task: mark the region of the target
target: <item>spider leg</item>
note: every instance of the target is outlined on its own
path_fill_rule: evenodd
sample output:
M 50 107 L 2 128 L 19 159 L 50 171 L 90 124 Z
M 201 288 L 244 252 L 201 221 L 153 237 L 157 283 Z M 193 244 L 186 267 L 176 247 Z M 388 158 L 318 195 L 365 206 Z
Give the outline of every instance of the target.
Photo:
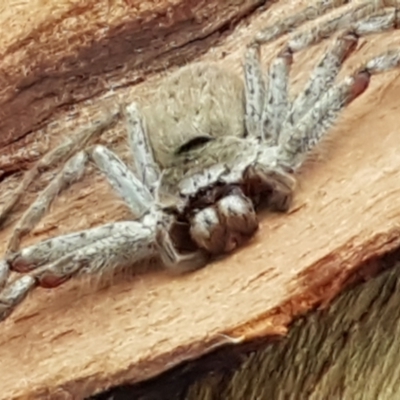
M 282 20 L 278 23 L 267 27 L 257 33 L 253 40 L 253 43 L 264 44 L 271 42 L 283 35 L 292 31 L 296 28 L 308 21 L 311 21 L 323 15 L 327 12 L 340 6 L 349 3 L 349 0 L 320 0 L 315 2 L 315 4 L 305 8 L 296 14 Z
M 139 221 L 128 221 L 112 223 L 99 227 L 47 240 L 24 249 L 0 262 L 0 274 L 4 273 L 3 288 L 0 292 L 0 321 L 8 317 L 35 287 L 54 288 L 74 277 L 85 275 L 102 275 L 114 271 L 118 268 L 130 267 L 141 260 L 160 257 L 166 267 L 173 272 L 188 272 L 203 267 L 209 260 L 209 253 L 199 250 L 184 254 L 179 253 L 176 249 L 169 234 L 170 218 L 154 208 Z M 5 285 L 9 269 L 28 274 Z
M 365 66 L 360 68 L 360 70 L 365 69 L 372 75 L 381 73 L 386 72 L 399 67 L 400 65 L 400 50 L 396 49 L 397 50 L 390 50 L 383 53 L 373 58 L 366 63 Z
M 392 50 L 375 57 L 359 68 L 355 74 L 344 79 L 344 81 L 328 90 L 314 106 L 314 107 L 301 118 L 282 143 L 280 143 L 278 154 L 278 162 L 290 169 L 295 170 L 301 165 L 305 158 L 307 152 L 311 150 L 322 138 L 328 131 L 341 112 L 348 104 L 365 91 L 368 86 L 371 75 L 391 70 L 400 66 L 400 50 Z
M 129 206 L 134 214 L 140 216 L 146 212 L 149 208 L 149 204 L 153 204 L 153 197 L 146 187 L 142 184 L 122 161 L 113 153 L 103 146 L 98 145 L 85 151 L 81 151 L 67 161 L 62 169 L 35 201 L 22 216 L 13 232 L 7 247 L 7 253 L 14 253 L 18 248 L 22 237 L 31 231 L 34 227 L 41 219 L 57 195 L 68 187 L 74 182 L 82 178 L 89 154 L 97 166 L 104 174 L 114 189 Z
M 364 71 L 361 70 L 342 84 L 327 90 L 332 83 L 340 68 L 341 63 L 354 48 L 355 44 L 348 40 L 349 36 L 345 34 L 334 43 L 333 48 L 327 53 L 318 65 L 305 89 L 295 100 L 283 126 L 281 136 L 282 143 L 280 156 L 283 163 L 288 163 L 289 168 L 296 168 L 301 164 L 304 154 L 316 144 L 332 124 L 341 110 L 345 106 L 366 89 L 369 79 L 369 75 L 396 67 L 397 63 L 395 56 L 387 54 L 383 56 L 384 62 L 380 64 L 378 71 L 367 65 Z M 310 30 L 298 33 L 288 41 L 288 46 L 294 51 L 298 51 L 325 38 L 335 31 L 350 24 L 351 30 L 357 36 L 381 32 L 397 28 L 400 20 L 399 10 L 391 7 L 383 8 L 382 4 L 378 5 L 372 2 L 365 2 L 355 7 L 351 13 L 342 14 L 335 18 Z
M 293 126 L 303 117 L 332 85 L 341 68 L 342 64 L 355 49 L 357 44 L 357 38 L 362 35 L 377 33 L 395 28 L 397 24 L 397 19 L 396 10 L 392 8 L 386 8 L 367 18 L 354 23 L 350 30 L 347 30 L 337 38 L 327 50 L 321 60 L 314 69 L 306 86 L 293 102 L 291 109 L 288 113 L 282 126 L 280 135 L 281 140 L 285 140 L 292 130 Z M 305 33 L 312 34 L 312 30 Z
M 18 222 L 7 245 L 7 253 L 15 252 L 18 248 L 22 237 L 31 231 L 34 227 L 41 219 L 55 198 L 62 190 L 81 178 L 82 177 L 87 159 L 86 153 L 82 151 L 78 153 L 73 157 L 69 159 L 62 169 L 37 198 L 31 206 L 27 209 Z
M 65 253 L 66 247 L 62 237 L 57 238 L 52 241 L 54 247 L 50 250 L 52 254 L 47 259 L 56 259 L 50 263 L 35 269 L 30 273 L 10 283 L 0 293 L 0 321 L 9 316 L 16 306 L 24 300 L 28 293 L 38 286 L 49 288 L 58 286 L 73 277 L 85 274 L 96 274 L 100 275 L 111 272 L 117 267 L 128 267 L 140 260 L 157 256 L 157 250 L 155 244 L 155 229 L 156 225 L 153 218 L 148 224 L 144 218 L 144 221 L 136 221 L 118 222 L 107 226 L 108 236 L 98 234 L 97 230 L 101 230 L 105 227 L 95 228 L 87 232 L 89 239 L 83 247 L 76 240 L 77 249 L 70 245 L 69 252 Z M 22 251 L 14 260 L 9 261 L 11 268 L 16 264 L 28 266 L 32 270 L 35 264 L 31 261 L 37 261 L 37 253 L 35 260 L 28 258 L 35 254 L 35 246 L 39 249 L 41 244 L 29 247 L 26 252 Z M 58 259 L 54 256 L 62 254 Z
M 363 1 L 357 4 L 353 7 L 343 7 L 343 11 L 315 26 L 310 29 L 296 32 L 296 28 L 309 21 L 313 21 L 334 9 L 350 3 L 350 0 L 319 0 L 313 5 L 307 7 L 295 14 L 281 21 L 280 23 L 268 26 L 256 34 L 251 43 L 259 45 L 268 43 L 273 41 L 287 33 L 293 32 L 289 37 L 288 45 L 293 52 L 297 52 L 321 41 L 332 35 L 334 32 L 351 27 L 360 36 L 370 33 L 377 33 L 376 26 L 382 26 L 381 31 L 390 29 L 384 27 L 390 24 L 397 27 L 399 23 L 398 0 L 373 1 L 369 0 Z
M 279 145 L 278 162 L 285 166 L 290 170 L 294 170 L 298 168 L 304 160 L 306 153 L 312 149 L 320 140 L 333 124 L 342 110 L 346 106 L 354 99 L 366 90 L 370 79 L 370 74 L 366 71 L 362 71 L 354 76 L 346 78 L 344 81 L 328 90 L 309 112 L 304 115 L 292 129 L 288 131 L 287 136 Z
M 157 200 L 150 191 L 129 169 L 118 157 L 118 156 L 103 146 L 97 145 L 92 152 L 92 156 L 96 164 L 105 175 L 114 189 L 124 200 L 128 204 L 135 215 L 142 216 L 151 209 L 155 209 Z M 208 256 L 202 251 L 196 251 L 185 254 L 181 254 L 176 250 L 169 233 L 169 225 L 164 222 L 171 220 L 166 215 L 160 214 L 157 223 L 157 231 L 156 240 L 161 258 L 167 268 L 178 271 L 186 271 L 193 270 L 205 265 L 208 260 Z M 145 132 L 139 128 L 135 133 L 140 137 L 141 135 L 144 142 L 146 139 Z M 148 152 L 146 161 L 153 162 L 152 153 Z M 154 185 L 159 182 L 148 181 L 148 185 L 153 185 L 154 189 L 158 189 Z M 146 168 L 145 164 L 141 164 L 143 168 Z M 158 175 L 153 177 L 158 179 Z M 134 106 L 133 111 L 136 112 Z
M 176 273 L 184 273 L 193 271 L 203 267 L 206 265 L 210 258 L 210 253 L 203 251 L 205 250 L 200 249 L 183 254 L 177 251 L 176 247 L 173 242 L 170 235 L 170 222 L 168 218 L 159 218 L 157 222 L 156 235 L 156 243 L 159 255 L 165 267 L 170 271 Z
M 123 113 L 126 123 L 128 138 L 136 168 L 137 173 L 141 181 L 145 184 L 148 189 L 153 190 L 155 186 L 159 181 L 160 175 L 160 171 L 158 166 L 154 159 L 152 150 L 138 106 L 136 103 L 131 103 L 124 108 Z
M 0 292 L 2 288 L 3 289 L 8 279 L 10 271 L 8 263 L 6 260 L 0 260 Z
M 285 117 L 284 122 L 281 127 L 281 131 L 280 135 L 282 139 L 286 137 L 287 131 L 291 129 L 298 121 L 302 117 L 307 113 L 321 96 L 325 93 L 327 89 L 331 87 L 341 68 L 342 64 L 355 49 L 357 45 L 358 39 L 356 35 L 351 33 L 346 32 L 338 37 L 327 50 L 312 72 L 310 77 L 305 87 L 292 103 L 291 108 Z
M 277 32 L 285 26 L 292 26 L 302 21 L 316 18 L 327 10 L 343 4 L 343 2 L 336 2 L 324 1 L 318 3 L 321 9 L 310 6 L 281 25 L 271 28 L 266 37 L 263 31 L 254 39 L 247 52 L 245 72 L 246 84 L 246 122 L 247 132 L 254 136 L 264 138 L 266 145 L 272 146 L 277 144 L 280 136 L 284 137 L 291 128 L 312 106 L 333 82 L 338 73 L 343 62 L 355 48 L 357 41 L 357 37 L 393 29 L 398 26 L 400 17 L 398 11 L 394 8 L 367 2 L 362 3 L 353 8 L 351 12 L 347 11 L 313 28 L 291 35 L 285 48 L 271 64 L 268 75 L 268 82 L 263 84 L 259 55 L 259 44 L 264 43 L 267 36 Z M 345 28 L 346 32 L 338 38 L 314 70 L 310 79 L 305 88 L 295 100 L 289 111 L 288 92 L 288 82 L 293 53 L 301 50 L 324 39 L 336 31 Z
M 202 267 L 207 263 L 209 255 L 203 251 L 196 251 L 186 254 L 181 254 L 176 250 L 169 233 L 172 217 L 159 209 L 153 196 L 144 184 L 140 182 L 122 161 L 113 153 L 103 146 L 98 145 L 87 151 L 101 171 L 105 174 L 111 185 L 130 207 L 134 213 L 141 215 L 141 221 L 119 222 L 51 239 L 34 245 L 13 254 L 8 254 L 5 260 L 0 260 L 0 283 L 4 288 L 0 293 L 0 320 L 6 318 L 35 286 L 48 287 L 55 287 L 74 276 L 84 274 L 102 274 L 107 271 L 111 271 L 117 267 L 127 267 L 143 259 L 158 256 L 164 261 L 166 267 L 173 271 L 189 271 Z M 33 213 L 27 216 L 23 221 L 35 221 L 60 190 L 83 173 L 87 158 L 86 152 L 80 152 L 68 162 L 58 176 L 38 198 L 32 207 Z M 7 284 L 9 270 L 29 274 Z M 76 168 L 71 172 L 71 166 Z
M 278 54 L 278 55 L 271 63 L 268 73 L 267 90 L 261 120 L 262 131 L 263 139 L 266 145 L 271 146 L 276 145 L 279 139 L 279 135 L 281 128 L 282 122 L 287 114 L 289 106 L 288 95 L 288 89 L 289 75 L 293 59 L 291 49 L 287 49 Z
M 15 307 L 23 301 L 26 297 L 28 293 L 34 289 L 37 285 L 35 278 L 31 276 L 27 275 L 16 280 L 4 288 L 0 293 L 0 321 L 4 320 L 14 311 Z
M 21 273 L 25 273 L 33 270 L 43 265 L 56 261 L 66 254 L 71 253 L 79 249 L 90 245 L 102 239 L 112 236 L 114 231 L 119 228 L 119 223 L 111 223 L 105 225 L 48 239 L 25 248 L 11 254 L 6 257 L 6 262 L 10 265 L 12 270 Z
M 154 197 L 150 191 L 135 175 L 121 159 L 114 153 L 102 145 L 96 145 L 91 151 L 91 157 L 96 165 L 105 176 L 112 187 L 130 208 L 134 215 L 141 216 L 148 211 L 154 204 Z
M 20 184 L 3 206 L 3 207 L 0 211 L 0 225 L 7 219 L 10 213 L 31 184 L 40 174 L 43 170 L 48 169 L 66 160 L 86 145 L 89 141 L 98 136 L 99 136 L 116 121 L 118 114 L 115 112 L 108 115 L 104 118 L 93 123 L 85 129 L 81 130 L 78 134 L 73 135 L 60 145 L 48 153 L 36 163 L 34 167 L 25 174 Z
M 253 45 L 246 50 L 244 70 L 245 78 L 245 96 L 246 102 L 245 121 L 247 134 L 254 137 L 262 138 L 265 143 L 269 145 L 273 145 L 277 143 L 280 125 L 280 122 L 287 113 L 288 103 L 288 94 L 287 92 L 290 67 L 292 63 L 292 55 L 289 49 L 280 53 L 271 64 L 268 73 L 267 86 L 264 81 L 262 67 L 260 61 L 260 50 L 258 45 Z
M 127 221 L 114 223 L 109 225 L 109 235 L 96 240 L 92 240 L 88 245 L 73 250 L 47 265 L 35 269 L 32 275 L 37 279 L 40 286 L 45 287 L 54 287 L 59 285 L 76 274 L 100 274 L 116 267 L 128 267 L 144 259 L 158 255 L 154 244 L 155 230 L 155 223 L 147 223 L 145 221 Z
M 114 189 L 130 207 L 132 211 L 135 215 L 141 216 L 154 205 L 154 199 L 148 190 L 116 155 L 103 146 L 98 145 L 93 148 L 78 153 L 67 162 L 62 169 L 24 214 L 18 223 L 7 246 L 7 254 L 11 254 L 16 252 L 19 246 L 21 238 L 33 229 L 43 216 L 57 195 L 64 189 L 82 177 L 88 158 L 88 153 L 102 172 L 103 172 Z M 52 240 L 43 242 L 43 246 L 53 246 Z M 71 239 L 75 243 L 74 236 L 68 236 L 68 240 L 64 241 L 66 246 Z
M 265 86 L 262 69 L 260 61 L 260 50 L 258 45 L 248 47 L 245 56 L 244 66 L 245 88 L 245 123 L 247 134 L 251 136 L 260 138 L 262 137 L 261 124 L 261 119 L 263 108 L 265 93 Z
M 334 33 L 341 30 L 353 31 L 356 35 L 361 36 L 377 33 L 397 28 L 400 22 L 400 13 L 398 8 L 388 6 L 393 5 L 398 6 L 395 1 L 391 2 L 379 1 L 365 1 L 357 5 L 353 8 L 344 10 L 344 12 L 313 27 L 290 35 L 287 45 L 294 53 L 316 44 L 329 37 Z

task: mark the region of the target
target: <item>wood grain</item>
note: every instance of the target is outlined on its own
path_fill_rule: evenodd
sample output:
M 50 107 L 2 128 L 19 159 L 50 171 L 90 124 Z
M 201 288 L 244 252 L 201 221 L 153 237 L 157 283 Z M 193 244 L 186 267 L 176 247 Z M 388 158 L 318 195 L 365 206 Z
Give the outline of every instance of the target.
M 0 399 L 47 398 L 82 398 L 121 383 L 145 380 L 185 360 L 192 359 L 222 345 L 272 335 L 285 335 L 289 323 L 297 316 L 321 304 L 327 305 L 357 271 L 359 266 L 370 257 L 386 253 L 400 245 L 400 185 L 399 172 L 400 168 L 398 119 L 400 104 L 400 72 L 394 71 L 374 78 L 368 91 L 348 108 L 332 132 L 331 138 L 318 161 L 309 164 L 300 174 L 298 191 L 292 211 L 287 215 L 264 213 L 261 218 L 261 229 L 248 246 L 194 274 L 178 277 L 156 272 L 119 280 L 112 286 L 99 290 L 80 289 L 79 284 L 71 282 L 53 291 L 38 290 L 11 318 L 0 326 L 0 373 L 2 385 Z M 60 142 L 70 132 L 122 99 L 139 98 L 158 83 L 159 75 L 151 75 L 144 83 L 132 86 L 122 84 L 114 91 L 83 101 L 70 100 L 74 104 L 56 113 L 53 105 L 43 126 L 18 141 L 19 134 L 0 135 L 4 143 L 14 142 L 5 148 L 0 159 L 9 175 L 0 185 L 2 198 L 13 188 L 20 177 L 15 171 L 30 165 L 40 153 Z M 81 183 L 75 185 L 62 196 L 25 244 L 59 234 L 97 225 L 107 220 L 126 218 L 128 213 L 97 174 L 89 173 Z M 198 58 L 218 62 L 227 68 L 240 72 L 244 46 L 260 27 L 304 5 L 302 1 L 280 2 L 263 12 L 259 10 L 247 17 L 228 35 Z M 347 73 L 369 57 L 399 43 L 400 31 L 367 38 L 345 66 Z M 298 90 L 326 43 L 295 56 L 293 90 Z M 127 154 L 122 125 L 118 126 L 102 140 L 123 155 Z M 275 54 L 282 41 L 265 48 L 263 56 L 266 63 Z M 12 228 L 12 223 L 1 234 L 0 239 L 3 246 Z M 39 185 L 25 196 L 23 203 L 28 205 Z M 99 72 L 107 85 L 114 80 Z M 172 41 L 167 35 L 162 41 L 171 45 Z M 21 48 L 27 43 L 15 40 Z M 132 11 L 130 18 L 140 20 Z M 87 17 L 92 12 L 88 2 Z M 47 109 L 43 102 L 37 109 Z M 218 21 L 219 15 L 208 15 Z M 54 49 L 61 44 L 55 39 Z M 179 4 L 192 5 L 182 0 Z M 20 216 L 21 209 L 13 217 Z

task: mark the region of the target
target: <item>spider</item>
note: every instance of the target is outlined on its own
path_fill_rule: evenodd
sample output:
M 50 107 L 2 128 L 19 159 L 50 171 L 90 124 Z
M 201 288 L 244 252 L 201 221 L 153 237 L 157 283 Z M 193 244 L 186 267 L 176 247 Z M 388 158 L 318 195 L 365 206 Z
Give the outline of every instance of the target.
M 78 134 L 72 139 L 47 154 L 25 176 L 0 213 L 0 221 L 4 221 L 25 190 L 44 168 L 63 162 L 60 171 L 23 215 L 14 230 L 4 259 L 0 261 L 0 320 L 7 318 L 36 286 L 52 288 L 75 276 L 106 272 L 118 267 L 130 267 L 142 259 L 159 258 L 167 269 L 180 272 L 193 271 L 206 265 L 211 257 L 230 252 L 252 236 L 258 228 L 256 208 L 261 201 L 276 211 L 287 211 L 291 204 L 296 182 L 295 174 L 310 152 L 326 134 L 344 108 L 367 89 L 371 75 L 398 67 L 400 63 L 400 50 L 387 51 L 370 60 L 341 82 L 333 83 L 343 63 L 355 49 L 360 36 L 397 28 L 400 18 L 397 2 L 366 1 L 353 6 L 351 12 L 347 9 L 313 28 L 299 31 L 295 29 L 307 21 L 316 18 L 348 1 L 322 0 L 285 20 L 258 33 L 247 47 L 244 62 L 244 79 L 213 64 L 197 63 L 186 66 L 166 77 L 148 105 L 129 104 Z M 114 190 L 128 205 L 134 217 L 130 221 L 112 222 L 95 228 L 52 238 L 19 250 L 20 239 L 36 225 L 59 192 L 81 178 L 88 160 L 92 160 L 108 180 Z M 294 54 L 334 34 L 335 39 L 317 64 L 303 90 L 291 101 L 288 97 L 288 81 Z M 102 145 L 89 145 L 122 114 L 124 119 L 136 173 L 132 172 L 117 155 Z M 285 45 L 268 67 L 268 80 L 264 78 L 259 56 L 261 45 L 272 41 L 286 33 L 290 33 Z M 11 271 L 25 274 L 13 280 L 9 277 Z

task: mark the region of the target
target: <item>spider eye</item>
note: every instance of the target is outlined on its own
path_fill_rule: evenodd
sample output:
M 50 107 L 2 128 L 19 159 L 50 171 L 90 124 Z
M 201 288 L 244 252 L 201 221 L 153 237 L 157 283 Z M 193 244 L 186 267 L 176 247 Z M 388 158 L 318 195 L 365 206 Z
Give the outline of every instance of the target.
M 210 136 L 197 136 L 184 144 L 177 149 L 176 151 L 176 155 L 179 155 L 190 151 L 196 149 L 209 142 L 215 139 Z

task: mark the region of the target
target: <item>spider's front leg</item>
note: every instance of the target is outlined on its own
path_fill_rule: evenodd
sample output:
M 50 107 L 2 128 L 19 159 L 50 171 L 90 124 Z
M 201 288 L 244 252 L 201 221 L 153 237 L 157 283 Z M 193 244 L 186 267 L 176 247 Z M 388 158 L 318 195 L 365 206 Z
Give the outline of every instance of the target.
M 147 175 L 144 183 L 140 181 L 118 156 L 103 146 L 99 145 L 79 153 L 66 164 L 60 173 L 38 198 L 22 219 L 22 226 L 31 225 L 39 220 L 48 206 L 60 190 L 81 176 L 88 158 L 92 159 L 104 174 L 111 185 L 131 209 L 134 215 L 140 216 L 140 220 L 113 223 L 84 231 L 50 239 L 18 251 L 9 252 L 4 260 L 0 261 L 0 287 L 4 287 L 0 292 L 0 320 L 5 319 L 34 287 L 56 287 L 72 277 L 84 274 L 100 275 L 111 272 L 116 268 L 129 267 L 141 260 L 156 257 L 161 258 L 167 268 L 173 271 L 189 271 L 202 267 L 207 263 L 209 256 L 206 252 L 195 250 L 183 255 L 177 250 L 174 242 L 169 236 L 169 230 L 173 222 L 170 215 L 165 213 L 155 197 L 157 175 Z M 151 154 L 142 155 L 138 168 L 140 176 L 146 176 L 140 168 L 148 168 L 154 161 Z M 27 275 L 7 283 L 8 269 Z M 140 124 L 135 124 L 136 128 L 129 131 L 130 135 L 146 135 Z M 143 143 L 144 138 L 130 137 L 130 143 Z M 135 115 L 135 105 L 126 112 Z M 156 174 L 158 168 L 153 168 Z
M 245 69 L 247 110 L 255 110 L 253 120 L 261 121 L 261 127 L 257 125 L 258 132 L 254 136 L 264 137 L 264 143 L 269 146 L 276 145 L 283 140 L 280 136 L 286 136 L 297 123 L 330 88 L 339 72 L 343 63 L 356 48 L 358 37 L 379 33 L 397 28 L 400 23 L 400 11 L 397 2 L 381 2 L 365 1 L 355 5 L 351 10 L 347 10 L 313 27 L 290 34 L 289 38 L 280 54 L 272 62 L 268 74 L 268 80 L 265 85 L 262 79 L 262 73 L 257 50 L 261 44 L 270 41 L 272 33 L 276 31 L 277 26 L 269 27 L 256 36 L 249 48 L 246 57 L 246 65 Z M 340 30 L 344 32 L 337 37 L 313 71 L 305 88 L 290 105 L 287 98 L 288 78 L 293 54 L 321 41 Z M 280 28 L 288 27 L 292 28 L 309 19 L 313 19 L 330 9 L 348 2 L 324 1 L 318 2 L 319 6 L 311 6 L 283 22 Z M 251 124 L 247 124 L 248 132 L 252 134 Z M 264 89 L 257 92 L 253 88 L 258 86 Z M 253 82 L 262 82 L 256 86 Z M 268 86 L 266 91 L 262 85 Z M 260 113 L 263 106 L 264 111 Z
M 84 172 L 85 166 L 88 160 L 88 154 L 84 151 L 80 151 L 76 155 L 69 159 L 62 169 L 26 211 L 18 222 L 7 245 L 7 255 L 18 250 L 22 237 L 30 232 L 42 218 L 58 194 L 64 189 L 82 177 Z
M 105 157 L 101 156 L 103 147 L 97 146 L 82 150 L 93 137 L 99 135 L 115 121 L 117 115 L 122 114 L 124 115 L 128 133 L 128 137 L 134 157 L 136 168 L 144 185 L 152 190 L 159 177 L 159 169 L 153 158 L 152 152 L 145 134 L 136 104 L 133 103 L 122 108 L 122 112 L 112 114 L 105 119 L 94 123 L 88 128 L 82 130 L 76 137 L 58 147 L 49 153 L 24 177 L 22 186 L 14 193 L 4 210 L 9 210 L 15 204 L 15 200 L 20 194 L 31 182 L 40 169 L 49 167 L 56 163 L 67 159 L 67 161 L 61 170 L 34 202 L 26 211 L 18 222 L 7 245 L 7 253 L 14 253 L 19 247 L 21 239 L 35 227 L 42 218 L 56 197 L 73 183 L 82 178 L 88 160 L 92 159 L 107 177 L 114 188 L 137 215 L 141 215 L 146 208 L 140 202 L 135 202 L 136 195 L 131 189 L 130 185 L 126 183 L 126 178 L 138 180 L 128 169 L 120 166 L 120 161 L 109 166 L 115 165 L 116 170 L 108 171 L 107 161 L 113 158 L 112 153 L 107 153 Z M 77 149 L 81 149 L 76 154 L 69 158 Z M 0 223 L 3 215 L 3 210 L 0 214 Z
M 113 223 L 47 240 L 21 250 L 12 255 L 8 255 L 5 260 L 0 261 L 0 275 L 3 267 L 26 275 L 6 284 L 0 292 L 0 321 L 8 317 L 13 311 L 35 287 L 53 288 L 76 276 L 87 275 L 103 276 L 121 268 L 129 268 L 140 261 L 153 258 L 161 258 L 167 268 L 172 271 L 181 272 L 191 271 L 205 265 L 208 260 L 208 254 L 202 251 L 195 251 L 185 254 L 180 254 L 177 250 L 165 227 L 169 227 L 171 220 L 153 201 L 150 209 L 139 221 L 127 221 Z
M 12 270 L 26 274 L 5 285 L 0 292 L 0 321 L 7 318 L 35 287 L 54 288 L 74 277 L 85 275 L 94 275 L 101 276 L 122 268 L 128 268 L 140 261 L 159 257 L 171 272 L 189 272 L 202 267 L 208 262 L 209 256 L 203 251 L 194 251 L 186 254 L 182 254 L 178 252 L 163 224 L 156 215 L 149 214 L 141 221 L 130 221 L 114 223 L 84 231 L 51 239 L 24 249 L 0 262 L 0 269 L 7 264 Z
M 0 293 L 0 314 L 4 319 L 26 296 L 35 286 L 55 287 L 72 277 L 84 273 L 103 273 L 118 266 L 128 266 L 142 259 L 151 257 L 157 253 L 155 241 L 156 226 L 155 201 L 149 190 L 143 185 L 117 156 L 102 146 L 95 147 L 79 153 L 70 159 L 58 175 L 41 194 L 24 215 L 19 225 L 21 227 L 31 226 L 40 219 L 45 210 L 60 190 L 81 176 L 89 155 L 105 174 L 112 185 L 130 207 L 134 214 L 144 216 L 140 221 L 120 222 L 47 240 L 19 251 L 9 252 L 1 263 L 3 275 L 8 276 L 8 269 L 27 274 L 11 283 L 7 283 Z
M 304 8 L 304 9 L 293 15 L 279 21 L 279 22 L 265 28 L 258 32 L 253 41 L 254 44 L 265 44 L 273 41 L 285 34 L 292 32 L 297 28 L 308 21 L 312 21 L 328 12 L 345 4 L 349 3 L 349 0 L 318 0 L 313 4 Z
M 53 238 L 26 248 L 12 255 L 7 256 L 2 262 L 8 264 L 11 270 L 27 274 L 9 283 L 0 292 L 0 320 L 5 319 L 26 296 L 32 290 L 38 286 L 49 288 L 57 287 L 72 277 L 85 274 L 101 274 L 108 273 L 118 267 L 128 267 L 138 261 L 156 256 L 157 252 L 154 238 L 156 226 L 151 217 L 147 220 L 137 221 L 119 222 L 59 237 Z
M 245 119 L 247 133 L 251 139 L 258 139 L 262 148 L 267 150 L 266 159 L 260 163 L 249 158 L 249 165 L 243 178 L 254 189 L 250 195 L 252 199 L 264 197 L 271 208 L 277 211 L 287 211 L 292 201 L 295 180 L 286 171 L 281 173 L 271 168 L 264 169 L 262 164 L 268 165 L 272 159 L 269 149 L 277 146 L 282 132 L 282 124 L 289 112 L 290 108 L 288 97 L 288 90 L 289 76 L 292 63 L 292 52 L 289 47 L 281 51 L 271 64 L 269 68 L 266 82 L 264 81 L 260 57 L 259 45 L 255 40 L 248 49 L 246 53 L 244 69 L 245 83 L 246 114 Z

